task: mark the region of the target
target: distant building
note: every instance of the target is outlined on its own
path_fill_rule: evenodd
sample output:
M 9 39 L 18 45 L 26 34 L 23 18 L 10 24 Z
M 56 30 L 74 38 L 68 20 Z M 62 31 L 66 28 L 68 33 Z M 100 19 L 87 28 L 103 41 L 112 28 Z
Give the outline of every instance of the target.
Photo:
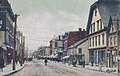
M 62 60 L 63 48 L 63 37 L 64 36 L 60 35 L 57 37 L 53 38 L 50 42 L 50 51 L 51 55 L 53 55 L 58 54 L 56 55 L 58 59 L 61 60 Z M 57 55 L 58 55 L 59 56 L 57 56 Z
M 85 39 L 80 40 L 69 47 L 68 48 L 69 61 L 70 59 L 72 62 L 73 56 L 75 56 L 78 64 L 80 63 L 80 60 L 85 60 L 85 63 L 88 64 L 89 64 L 89 57 L 88 46 L 88 42 L 87 38 L 83 38 Z
M 71 31 L 67 33 L 65 33 L 64 38 L 64 47 L 63 56 L 66 56 L 68 53 L 68 47 L 69 47 L 73 44 L 80 40 L 81 40 L 86 37 L 86 32 L 84 28 L 82 31 L 82 28 L 79 28 L 79 31 Z

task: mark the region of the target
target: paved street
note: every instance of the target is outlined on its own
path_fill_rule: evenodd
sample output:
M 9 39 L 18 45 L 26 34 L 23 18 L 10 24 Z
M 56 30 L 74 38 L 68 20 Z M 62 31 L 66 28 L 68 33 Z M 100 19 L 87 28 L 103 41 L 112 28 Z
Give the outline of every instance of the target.
M 23 70 L 20 71 L 13 75 L 10 76 L 115 76 L 115 75 L 101 72 L 89 70 L 85 69 L 87 68 L 82 68 L 69 66 L 66 64 L 59 63 L 55 62 L 57 63 L 50 61 L 49 61 L 47 66 L 44 65 L 44 61 L 42 60 L 35 60 L 33 61 L 28 63 Z

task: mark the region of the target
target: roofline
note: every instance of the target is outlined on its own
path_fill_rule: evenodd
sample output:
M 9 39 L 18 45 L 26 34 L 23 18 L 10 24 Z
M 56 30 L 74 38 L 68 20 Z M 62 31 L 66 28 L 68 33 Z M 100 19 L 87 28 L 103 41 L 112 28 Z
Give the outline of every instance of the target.
M 95 8 L 96 10 L 97 6 L 98 1 L 97 1 L 90 6 L 90 10 L 88 20 L 86 30 L 86 34 L 90 33 L 89 32 L 89 30 L 90 24 L 92 20 L 92 15 Z

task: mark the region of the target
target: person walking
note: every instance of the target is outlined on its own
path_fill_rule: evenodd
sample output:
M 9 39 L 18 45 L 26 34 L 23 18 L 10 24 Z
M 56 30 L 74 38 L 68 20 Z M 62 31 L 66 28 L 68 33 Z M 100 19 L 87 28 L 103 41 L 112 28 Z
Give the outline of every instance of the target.
M 44 62 L 46 67 L 48 60 L 47 62 L 47 58 L 45 58 Z

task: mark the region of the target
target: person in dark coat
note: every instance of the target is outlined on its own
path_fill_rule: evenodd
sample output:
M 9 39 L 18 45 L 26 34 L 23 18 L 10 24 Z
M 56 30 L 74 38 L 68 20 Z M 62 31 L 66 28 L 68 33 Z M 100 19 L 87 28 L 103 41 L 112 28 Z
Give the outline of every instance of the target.
M 48 63 L 47 58 L 45 58 L 44 63 L 45 61 L 45 65 L 47 65 L 47 61 Z
M 85 67 L 85 60 L 83 60 L 82 65 L 83 63 L 83 67 Z
M 0 67 L 1 71 L 3 71 L 4 63 L 4 59 L 2 58 L 0 58 Z

